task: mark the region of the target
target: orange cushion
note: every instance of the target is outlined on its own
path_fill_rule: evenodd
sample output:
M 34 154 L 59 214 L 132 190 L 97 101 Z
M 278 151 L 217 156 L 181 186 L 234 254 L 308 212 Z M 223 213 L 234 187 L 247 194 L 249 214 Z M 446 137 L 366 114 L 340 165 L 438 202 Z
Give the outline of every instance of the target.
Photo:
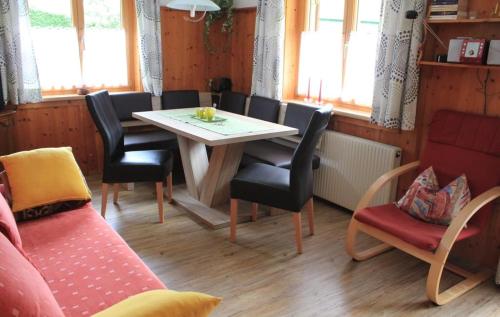
M 399 208 L 393 203 L 384 205 L 362 209 L 355 214 L 355 219 L 361 222 L 374 227 L 390 234 L 421 249 L 432 251 L 436 250 L 444 234 L 448 227 L 440 225 L 427 223 L 411 216 Z M 479 233 L 480 229 L 474 225 L 470 225 L 461 231 L 456 241 L 464 240 L 471 237 Z
M 60 202 L 80 200 L 91 200 L 91 194 L 89 189 L 74 157 L 70 147 L 64 147 L 60 148 L 45 148 L 34 150 L 20 152 L 5 156 L 0 156 L 0 161 L 3 165 L 7 173 L 9 183 L 9 187 L 12 195 L 12 211 L 17 212 L 31 208 Z

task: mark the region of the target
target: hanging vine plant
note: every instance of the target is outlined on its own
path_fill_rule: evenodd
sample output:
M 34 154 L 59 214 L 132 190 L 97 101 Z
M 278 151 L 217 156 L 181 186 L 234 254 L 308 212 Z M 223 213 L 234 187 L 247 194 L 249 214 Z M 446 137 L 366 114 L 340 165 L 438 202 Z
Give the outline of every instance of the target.
M 233 0 L 211 0 L 215 3 L 222 9 L 218 11 L 207 12 L 205 19 L 204 36 L 204 44 L 208 51 L 212 54 L 216 52 L 216 50 L 210 41 L 210 35 L 212 26 L 218 21 L 224 19 L 221 28 L 221 32 L 229 34 L 232 32 L 233 24 Z

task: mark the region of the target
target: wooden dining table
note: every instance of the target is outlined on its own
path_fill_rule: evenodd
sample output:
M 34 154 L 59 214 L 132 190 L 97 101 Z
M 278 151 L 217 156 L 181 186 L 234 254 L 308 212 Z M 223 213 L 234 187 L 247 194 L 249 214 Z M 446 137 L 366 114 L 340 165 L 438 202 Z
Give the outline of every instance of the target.
M 215 228 L 226 227 L 229 223 L 229 215 L 220 209 L 229 199 L 230 181 L 236 173 L 240 164 L 246 142 L 288 136 L 298 134 L 298 129 L 220 110 L 217 110 L 214 122 L 205 122 L 193 117 L 197 108 L 181 108 L 183 109 L 164 110 L 132 113 L 134 118 L 175 133 L 177 137 L 182 161 L 186 184 L 189 195 L 175 195 L 175 201 L 209 226 Z M 213 148 L 209 159 L 207 152 L 207 146 Z

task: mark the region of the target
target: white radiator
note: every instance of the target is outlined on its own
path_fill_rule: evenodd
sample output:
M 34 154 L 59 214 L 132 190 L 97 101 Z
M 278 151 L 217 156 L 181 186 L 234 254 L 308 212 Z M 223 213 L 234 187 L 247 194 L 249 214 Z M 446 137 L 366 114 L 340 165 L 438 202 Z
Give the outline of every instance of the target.
M 386 172 L 400 165 L 401 152 L 400 148 L 332 131 L 326 131 L 322 139 L 318 153 L 321 158 L 321 164 L 319 169 L 314 172 L 314 194 L 319 197 L 351 210 L 355 209 L 357 204 L 372 183 L 380 176 Z M 397 181 L 388 184 L 376 195 L 372 205 L 377 205 L 394 201 L 396 193 Z

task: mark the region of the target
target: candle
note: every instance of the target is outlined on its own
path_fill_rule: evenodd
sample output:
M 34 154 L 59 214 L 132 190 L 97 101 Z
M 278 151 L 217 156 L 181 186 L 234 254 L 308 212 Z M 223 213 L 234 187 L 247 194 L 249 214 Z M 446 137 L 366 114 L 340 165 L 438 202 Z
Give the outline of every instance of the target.
M 318 97 L 318 102 L 317 102 L 318 104 L 322 104 L 322 79 L 320 79 L 320 83 Z
M 311 77 L 309 77 L 308 82 L 308 87 L 306 101 L 309 101 L 307 102 L 311 101 L 311 97 L 310 93 L 311 87 Z

